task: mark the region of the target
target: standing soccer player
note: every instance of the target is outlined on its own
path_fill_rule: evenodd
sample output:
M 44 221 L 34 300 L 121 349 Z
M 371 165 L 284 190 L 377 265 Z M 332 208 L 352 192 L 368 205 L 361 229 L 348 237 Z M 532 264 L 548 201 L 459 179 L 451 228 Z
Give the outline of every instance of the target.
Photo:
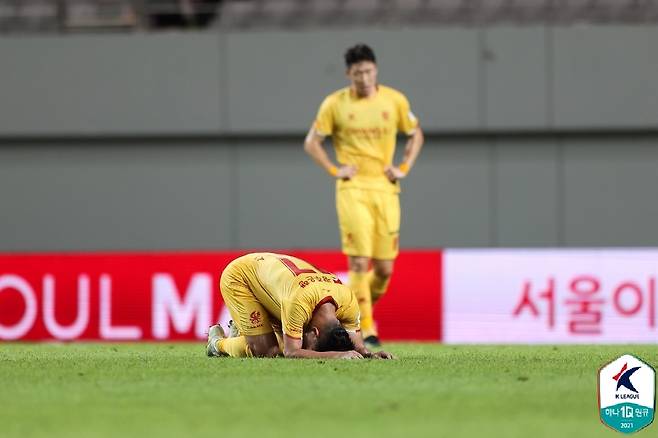
M 360 307 L 362 334 L 367 344 L 378 346 L 379 342 L 376 326 L 372 314 L 372 307 L 386 291 L 398 252 L 400 217 L 399 195 L 401 179 L 405 178 L 413 166 L 423 144 L 423 134 L 406 98 L 401 92 L 378 83 L 376 59 L 373 50 L 367 45 L 359 44 L 346 50 L 345 59 L 350 86 L 330 94 L 321 104 L 316 119 L 305 140 L 304 150 L 336 180 L 336 202 L 343 252 L 348 256 L 350 285 L 357 295 Z M 402 163 L 395 166 L 393 161 L 398 131 L 408 136 Z M 331 136 L 338 163 L 334 165 L 322 145 L 326 136 Z M 371 260 L 373 269 L 369 270 Z

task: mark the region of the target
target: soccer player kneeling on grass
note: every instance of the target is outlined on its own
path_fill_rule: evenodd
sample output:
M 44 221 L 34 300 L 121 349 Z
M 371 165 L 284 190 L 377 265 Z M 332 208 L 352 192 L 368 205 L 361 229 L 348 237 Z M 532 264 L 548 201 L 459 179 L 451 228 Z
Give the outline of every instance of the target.
M 360 332 L 359 305 L 352 291 L 333 274 L 316 268 L 303 260 L 290 256 L 271 253 L 251 253 L 233 260 L 222 273 L 220 283 L 221 294 L 230 312 L 236 332 L 230 337 L 226 336 L 221 326 L 217 325 L 210 327 L 207 348 L 207 356 L 258 357 L 273 357 L 281 355 L 292 358 L 376 358 L 391 359 L 392 355 L 383 351 L 372 353 L 365 347 Z

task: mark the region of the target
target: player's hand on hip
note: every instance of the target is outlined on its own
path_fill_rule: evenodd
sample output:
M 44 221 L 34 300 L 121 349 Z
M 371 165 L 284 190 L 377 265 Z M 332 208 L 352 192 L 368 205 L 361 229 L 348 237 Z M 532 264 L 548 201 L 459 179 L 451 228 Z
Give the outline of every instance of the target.
M 337 172 L 336 177 L 337 178 L 345 180 L 349 180 L 355 176 L 357 172 L 357 167 L 353 165 L 344 165 L 339 168 Z
M 387 177 L 391 182 L 395 182 L 405 177 L 406 173 L 395 166 L 390 165 L 385 168 L 384 172 Z
M 363 356 L 359 353 L 356 351 L 352 350 L 350 351 L 340 352 L 340 353 L 337 357 L 341 359 L 363 359 Z

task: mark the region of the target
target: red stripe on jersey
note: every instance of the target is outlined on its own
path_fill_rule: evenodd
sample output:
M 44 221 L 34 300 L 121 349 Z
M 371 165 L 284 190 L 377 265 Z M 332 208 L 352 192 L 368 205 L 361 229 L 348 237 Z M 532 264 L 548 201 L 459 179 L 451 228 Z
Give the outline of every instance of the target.
M 337 310 L 339 306 L 338 306 L 336 302 L 333 298 L 332 296 L 326 296 L 316 305 L 312 313 L 313 315 L 319 308 L 319 307 L 327 303 L 329 303 L 333 304 L 336 309 Z

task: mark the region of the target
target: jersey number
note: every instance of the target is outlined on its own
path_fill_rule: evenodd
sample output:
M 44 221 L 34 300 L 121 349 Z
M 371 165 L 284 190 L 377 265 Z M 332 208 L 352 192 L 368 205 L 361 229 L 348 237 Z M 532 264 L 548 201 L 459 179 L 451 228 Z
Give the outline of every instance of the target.
M 313 267 L 313 269 L 304 269 L 299 267 L 291 260 L 287 258 L 278 258 L 296 277 L 302 274 L 328 274 L 334 276 L 334 274 L 328 271 L 320 269 Z M 337 283 L 341 283 L 337 276 L 334 282 Z

